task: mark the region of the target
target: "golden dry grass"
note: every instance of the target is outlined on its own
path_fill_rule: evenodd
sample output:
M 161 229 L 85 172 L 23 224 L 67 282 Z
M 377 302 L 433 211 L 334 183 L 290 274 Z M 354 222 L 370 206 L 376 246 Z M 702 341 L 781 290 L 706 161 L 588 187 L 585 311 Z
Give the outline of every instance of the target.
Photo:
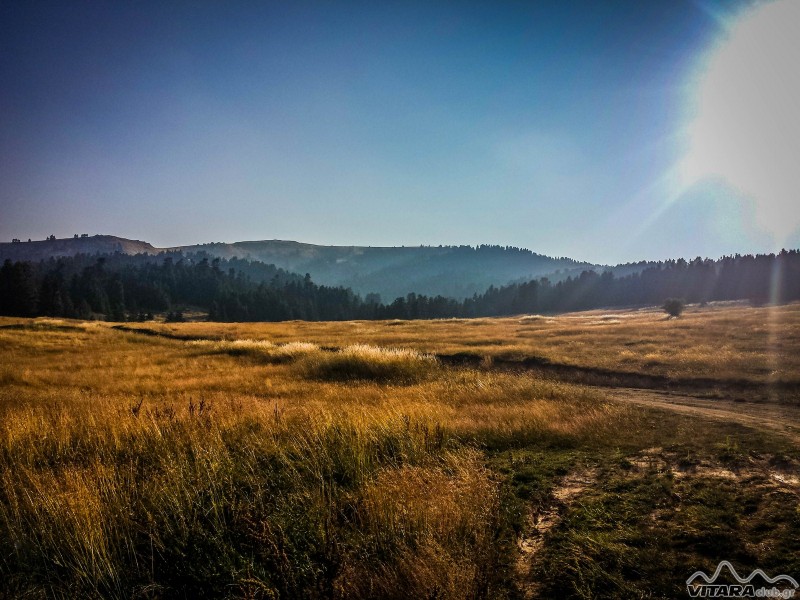
M 191 323 L 183 324 L 144 324 L 132 326 L 188 337 L 229 339 L 252 338 L 279 343 L 302 341 L 328 347 L 363 344 L 387 347 L 413 348 L 423 353 L 452 354 L 467 352 L 478 355 L 516 359 L 539 357 L 555 363 L 630 373 L 645 373 L 680 378 L 709 378 L 736 380 L 800 382 L 800 304 L 778 306 L 752 307 L 736 303 L 713 303 L 707 307 L 689 306 L 680 318 L 670 319 L 659 309 L 589 311 L 555 316 L 525 315 L 511 318 L 457 319 L 422 321 L 395 321 L 301 322 L 242 324 Z
M 446 370 L 432 357 L 414 350 L 352 345 L 333 352 L 311 343 L 238 340 L 192 342 L 119 331 L 102 324 L 41 320 L 4 322 L 0 330 L 0 532 L 0 564 L 8 593 L 125 597 L 146 589 L 157 595 L 218 596 L 231 589 L 241 596 L 437 597 L 482 597 L 500 589 L 504 528 L 498 478 L 486 468 L 478 448 L 488 443 L 501 446 L 540 441 L 592 441 L 615 424 L 637 418 L 634 412 L 584 388 L 515 375 L 474 370 Z
M 607 401 L 599 391 L 521 373 L 444 367 L 433 354 L 468 352 L 490 357 L 542 356 L 559 363 L 690 376 L 765 379 L 761 364 L 776 367 L 782 380 L 797 381 L 799 306 L 766 309 L 744 307 L 695 309 L 676 321 L 650 311 L 575 314 L 557 317 L 399 322 L 240 324 L 185 323 L 131 325 L 171 335 L 167 338 L 117 329 L 112 324 L 48 319 L 0 319 L 0 594 L 66 597 L 422 597 L 455 598 L 507 597 L 513 590 L 506 580 L 513 550 L 513 511 L 499 471 L 487 468 L 487 454 L 529 448 L 615 448 L 651 444 L 653 435 L 699 437 L 692 422 L 657 420 L 642 409 Z

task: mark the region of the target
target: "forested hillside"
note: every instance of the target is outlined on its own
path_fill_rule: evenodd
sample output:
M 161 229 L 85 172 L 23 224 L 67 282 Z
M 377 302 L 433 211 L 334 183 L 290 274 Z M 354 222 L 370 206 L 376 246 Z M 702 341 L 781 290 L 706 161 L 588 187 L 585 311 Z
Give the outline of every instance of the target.
M 290 271 L 311 274 L 316 283 L 348 287 L 361 294 L 378 293 L 386 301 L 411 293 L 464 299 L 483 292 L 491 285 L 504 285 L 517 280 L 529 280 L 545 276 L 559 279 L 579 275 L 581 271 L 596 266 L 566 258 L 552 258 L 518 247 L 490 245 L 466 246 L 370 247 L 352 246 L 322 246 L 286 241 L 271 240 L 228 244 L 210 244 L 179 248 L 185 252 L 203 251 L 215 256 L 226 258 L 236 256 L 273 264 Z
M 433 296 L 440 295 L 461 300 L 483 292 L 491 285 L 505 285 L 515 281 L 526 281 L 545 276 L 554 280 L 579 275 L 584 269 L 600 267 L 566 258 L 554 258 L 516 247 L 487 245 L 469 246 L 368 247 L 358 246 L 323 246 L 290 241 L 274 240 L 207 244 L 169 248 L 157 248 L 148 243 L 111 236 L 77 235 L 73 238 L 57 239 L 52 235 L 47 240 L 7 243 L 0 243 L 0 264 L 6 259 L 14 261 L 37 261 L 81 254 L 143 253 L 155 255 L 161 253 L 193 255 L 198 254 L 224 259 L 243 259 L 270 264 L 295 273 L 309 273 L 317 284 L 350 288 L 360 294 L 376 293 L 388 301 L 411 292 Z
M 783 251 L 777 255 L 737 255 L 716 260 L 676 260 L 653 264 L 642 271 L 618 277 L 611 272 L 598 273 L 589 270 L 555 283 L 545 278 L 488 289 L 465 300 L 411 293 L 384 304 L 376 294 L 358 295 L 348 288 L 316 285 L 308 275 L 302 276 L 257 261 L 214 259 L 204 254 L 126 255 L 118 253 L 100 257 L 83 255 L 37 262 L 6 261 L 0 269 L 0 314 L 15 316 L 54 316 L 107 319 L 116 321 L 148 319 L 158 312 L 179 319 L 181 311 L 190 308 L 207 312 L 210 320 L 228 321 L 331 320 L 362 319 L 475 317 L 530 313 L 549 313 L 605 307 L 655 305 L 672 296 L 690 302 L 746 299 L 756 303 L 800 300 L 800 250 Z

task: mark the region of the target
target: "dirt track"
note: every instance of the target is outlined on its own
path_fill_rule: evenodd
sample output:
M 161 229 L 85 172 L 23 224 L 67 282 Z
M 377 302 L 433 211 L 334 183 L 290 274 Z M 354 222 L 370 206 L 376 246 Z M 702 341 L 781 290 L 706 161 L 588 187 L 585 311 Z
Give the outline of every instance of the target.
M 613 399 L 653 408 L 658 408 L 688 415 L 694 415 L 779 432 L 800 446 L 800 405 L 796 404 L 798 386 L 794 381 L 769 384 L 761 382 L 706 379 L 674 379 L 646 374 L 616 372 L 600 369 L 550 363 L 544 359 L 529 358 L 521 361 L 494 361 L 491 368 L 525 371 L 545 378 L 576 383 L 599 389 Z M 476 366 L 480 364 L 474 355 L 439 356 L 445 364 Z M 795 404 L 780 404 L 775 397 L 790 400 Z M 710 393 L 717 397 L 711 399 L 699 395 Z
M 710 400 L 682 394 L 646 389 L 624 388 L 605 388 L 603 392 L 613 399 L 653 408 L 659 408 L 683 414 L 699 416 L 712 419 L 738 423 L 746 426 L 772 430 L 788 437 L 800 445 L 800 408 L 765 402 L 747 402 L 716 399 Z

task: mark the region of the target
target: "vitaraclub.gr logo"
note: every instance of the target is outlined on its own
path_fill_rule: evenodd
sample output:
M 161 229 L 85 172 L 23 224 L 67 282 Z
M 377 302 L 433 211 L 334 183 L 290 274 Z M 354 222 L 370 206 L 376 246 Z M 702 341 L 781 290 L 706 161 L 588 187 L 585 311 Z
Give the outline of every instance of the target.
M 694 598 L 774 598 L 786 599 L 793 598 L 799 586 L 796 580 L 789 576 L 781 574 L 774 577 L 769 577 L 760 569 L 756 569 L 746 578 L 740 577 L 729 561 L 721 561 L 711 577 L 701 571 L 696 572 L 686 581 L 688 594 Z M 727 582 L 728 577 L 720 578 L 723 568 L 727 568 L 734 582 Z

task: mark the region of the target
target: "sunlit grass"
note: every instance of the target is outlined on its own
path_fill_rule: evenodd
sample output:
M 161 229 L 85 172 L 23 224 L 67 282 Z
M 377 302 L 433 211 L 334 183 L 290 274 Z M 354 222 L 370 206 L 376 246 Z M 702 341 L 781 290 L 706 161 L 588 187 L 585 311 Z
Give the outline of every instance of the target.
M 240 339 L 234 340 L 215 340 L 201 339 L 188 341 L 190 345 L 211 353 L 219 353 L 234 356 L 247 356 L 266 363 L 276 363 L 290 362 L 307 355 L 320 352 L 320 348 L 315 344 L 300 341 L 277 344 L 267 340 Z
M 447 355 L 466 352 L 481 356 L 515 359 L 538 357 L 554 363 L 632 373 L 643 373 L 679 378 L 708 378 L 724 380 L 779 381 L 800 382 L 800 304 L 754 307 L 733 303 L 712 304 L 705 307 L 689 306 L 679 319 L 669 319 L 661 309 L 601 310 L 554 316 L 529 315 L 494 319 L 410 321 L 300 322 L 240 324 L 189 323 L 185 324 L 163 324 L 147 323 L 134 326 L 187 337 L 229 339 L 249 338 L 279 343 L 299 341 L 335 348 L 356 344 L 390 347 L 412 348 L 420 352 Z
M 0 321 L 0 595 L 74 597 L 206 597 L 473 598 L 514 596 L 509 577 L 521 515 L 502 472 L 527 469 L 521 497 L 544 498 L 570 455 L 614 456 L 669 442 L 693 452 L 726 440 L 731 428 L 658 415 L 604 399 L 602 392 L 573 384 L 540 379 L 529 373 L 480 368 L 449 368 L 431 353 L 521 357 L 550 352 L 552 360 L 624 367 L 623 348 L 648 347 L 631 365 L 663 362 L 676 374 L 710 373 L 721 355 L 733 364 L 764 359 L 758 335 L 749 342 L 727 332 L 736 325 L 756 331 L 761 308 L 690 313 L 685 320 L 666 321 L 652 313 L 602 313 L 556 317 L 373 323 L 202 324 L 141 324 L 183 339 L 124 332 L 104 324 L 45 319 Z M 793 326 L 787 325 L 783 348 L 797 344 Z M 797 307 L 783 307 L 782 322 L 792 324 Z M 797 375 L 790 358 L 786 378 Z M 524 463 L 534 447 L 540 458 Z M 717 353 L 692 349 L 689 341 Z M 752 369 L 741 376 L 761 377 Z
M 326 588 L 325 597 L 480 597 L 500 591 L 508 547 L 511 533 L 501 505 L 501 483 L 484 465 L 481 446 L 513 447 L 531 442 L 588 443 L 613 422 L 631 418 L 631 413 L 582 388 L 502 373 L 444 369 L 434 357 L 413 350 L 357 345 L 331 352 L 311 343 L 261 340 L 181 341 L 82 325 L 68 328 L 39 322 L 0 330 L 3 347 L 0 404 L 0 565 L 9 594 L 42 594 L 49 588 L 61 596 L 127 597 L 138 590 L 162 595 L 219 596 L 236 589 L 236 595 L 295 597 Z
M 413 383 L 430 376 L 437 370 L 439 364 L 435 357 L 411 349 L 383 348 L 362 344 L 360 345 L 348 346 L 334 352 L 317 352 L 305 354 L 298 366 L 298 371 L 305 377 L 325 381 L 355 381 L 359 380 L 392 383 Z

